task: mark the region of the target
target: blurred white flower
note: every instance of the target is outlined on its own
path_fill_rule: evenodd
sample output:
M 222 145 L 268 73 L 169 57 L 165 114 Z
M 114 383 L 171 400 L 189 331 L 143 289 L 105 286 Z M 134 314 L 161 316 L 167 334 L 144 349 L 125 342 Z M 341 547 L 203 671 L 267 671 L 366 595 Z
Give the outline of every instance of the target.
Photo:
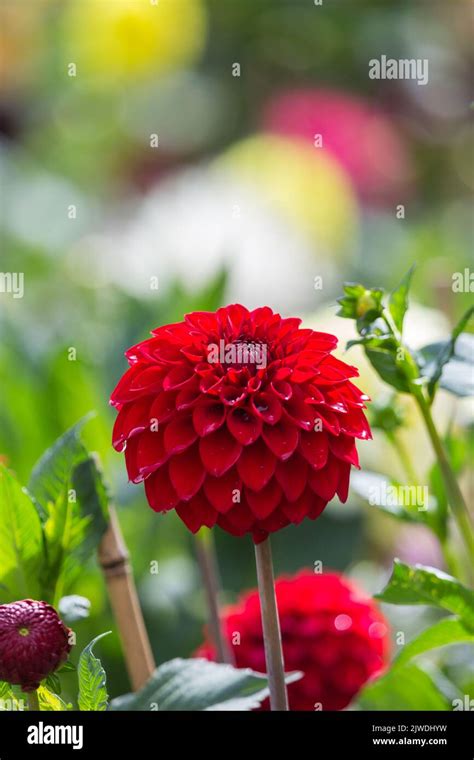
M 150 284 L 153 278 L 158 278 L 159 290 L 164 292 L 177 277 L 190 293 L 203 287 L 224 268 L 229 272 L 225 301 L 239 301 L 251 308 L 267 303 L 273 308 L 286 313 L 312 308 L 315 299 L 314 278 L 322 275 L 326 292 L 334 285 L 334 270 L 328 253 L 321 249 L 315 253 L 315 247 L 295 225 L 288 221 L 247 185 L 226 176 L 214 167 L 186 169 L 159 183 L 131 213 L 128 221 L 115 215 L 104 232 L 85 240 L 71 253 L 73 266 L 90 273 L 92 263 L 99 271 L 98 278 L 102 285 L 112 282 L 140 297 L 157 296 Z

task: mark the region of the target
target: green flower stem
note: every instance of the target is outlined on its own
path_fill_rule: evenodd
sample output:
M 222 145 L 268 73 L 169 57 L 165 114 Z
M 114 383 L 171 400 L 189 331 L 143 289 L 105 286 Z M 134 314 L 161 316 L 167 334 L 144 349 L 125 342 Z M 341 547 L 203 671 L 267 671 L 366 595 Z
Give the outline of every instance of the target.
M 214 538 L 212 531 L 203 526 L 195 536 L 197 556 L 207 601 L 209 633 L 215 648 L 217 661 L 224 663 L 233 664 L 233 659 L 231 651 L 223 631 L 219 611 L 219 600 L 220 584 Z
M 285 677 L 280 625 L 276 600 L 270 539 L 268 538 L 255 546 L 256 562 L 259 594 L 260 600 L 265 653 L 270 695 L 270 706 L 272 711 L 289 711 Z
M 405 370 L 412 394 L 416 400 L 422 415 L 435 453 L 438 461 L 445 488 L 448 501 L 467 550 L 471 576 L 474 568 L 474 529 L 469 511 L 460 488 L 445 451 L 432 417 L 430 407 L 420 386 L 412 383 L 419 375 L 416 362 L 408 349 L 403 345 L 401 336 L 387 310 L 384 310 L 384 319 L 400 347 L 404 349 L 406 362 Z M 408 376 L 413 373 L 413 378 Z
M 462 493 L 448 459 L 431 414 L 430 407 L 422 394 L 419 390 L 414 394 L 422 415 L 434 450 L 437 458 L 451 509 L 466 547 L 471 567 L 474 563 L 474 531 L 470 515 Z
M 29 707 L 29 711 L 40 711 L 40 707 L 39 703 L 38 694 L 37 690 L 35 690 L 31 692 L 28 692 L 27 697 Z

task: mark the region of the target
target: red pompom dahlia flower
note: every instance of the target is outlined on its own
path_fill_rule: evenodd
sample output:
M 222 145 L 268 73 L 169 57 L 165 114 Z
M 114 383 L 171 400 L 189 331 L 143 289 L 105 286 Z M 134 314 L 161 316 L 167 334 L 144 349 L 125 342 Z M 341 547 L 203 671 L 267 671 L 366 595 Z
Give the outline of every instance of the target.
M 0 680 L 19 685 L 26 692 L 37 689 L 41 681 L 56 670 L 66 661 L 71 648 L 69 641 L 70 629 L 64 625 L 54 608 L 45 602 L 28 599 L 0 606 Z
M 130 366 L 112 394 L 111 403 L 119 410 L 112 437 L 115 449 L 124 450 L 129 477 L 134 482 L 144 481 L 149 506 L 161 513 L 174 509 L 193 533 L 201 527 L 218 525 L 236 537 L 251 532 L 256 543 L 289 524 L 317 518 L 336 493 L 343 502 L 347 497 L 351 465 L 358 465 L 355 439 L 372 437 L 363 410 L 367 397 L 348 379 L 358 375 L 357 369 L 330 355 L 338 341 L 331 335 L 300 328 L 301 319 L 281 317 L 266 306 L 250 311 L 240 305 L 230 305 L 213 313 L 199 312 L 186 315 L 183 322 L 156 328 L 151 337 L 125 352 Z
M 372 599 L 363 594 L 353 583 L 337 573 L 318 574 L 308 571 L 303 571 L 294 577 L 277 579 L 275 586 L 282 636 L 285 672 L 300 671 L 304 674 L 302 679 L 287 686 L 290 710 L 340 710 L 346 707 L 366 682 L 380 672 L 388 662 L 390 643 L 388 623 Z M 236 667 L 249 667 L 260 672 L 266 672 L 264 645 L 261 622 L 259 594 L 256 590 L 243 595 L 237 604 L 223 611 L 223 621 L 226 637 L 232 646 Z M 208 641 L 196 652 L 196 656 L 215 659 L 215 651 Z M 262 707 L 268 710 L 268 699 Z

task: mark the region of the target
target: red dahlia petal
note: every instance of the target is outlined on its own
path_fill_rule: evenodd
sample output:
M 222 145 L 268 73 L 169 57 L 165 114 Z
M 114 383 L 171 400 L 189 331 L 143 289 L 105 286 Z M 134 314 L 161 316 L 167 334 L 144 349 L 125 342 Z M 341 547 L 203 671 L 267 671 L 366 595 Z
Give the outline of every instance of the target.
M 309 483 L 314 492 L 324 500 L 328 502 L 334 497 L 338 484 L 341 464 L 334 456 L 330 456 L 326 465 L 322 470 L 315 471 L 311 469 L 309 476 Z
M 201 527 L 205 526 L 211 528 L 215 525 L 218 515 L 216 511 L 208 502 L 200 491 L 191 500 L 184 502 L 180 502 L 176 508 L 176 512 L 180 518 L 191 531 L 195 534 Z
M 233 304 L 217 310 L 217 315 L 223 328 L 229 331 L 229 337 L 238 337 L 241 332 L 242 324 L 249 319 L 249 311 L 243 306 L 239 304 Z
M 274 512 L 266 518 L 258 523 L 258 528 L 268 533 L 274 532 L 288 526 L 291 523 L 283 512 L 281 508 L 277 508 Z
M 165 375 L 163 382 L 163 389 L 167 391 L 181 388 L 194 378 L 194 372 L 192 368 L 186 365 L 174 367 Z
M 308 514 L 308 517 L 313 520 L 320 516 L 320 515 L 324 510 L 328 503 L 323 499 L 314 494 L 310 510 Z
M 194 496 L 201 487 L 205 477 L 205 473 L 199 455 L 198 445 L 194 445 L 186 451 L 173 457 L 169 463 L 169 473 L 171 482 L 180 499 L 184 500 L 188 500 Z
M 223 527 L 228 526 L 224 529 L 228 530 L 234 535 L 243 535 L 252 529 L 255 522 L 255 516 L 244 502 L 240 504 L 236 505 L 224 515 L 219 515 L 217 523 Z
M 260 491 L 268 482 L 272 476 L 275 470 L 276 459 L 261 439 L 244 448 L 237 464 L 238 471 L 245 485 L 255 491 Z
M 143 372 L 143 365 L 135 364 L 127 370 L 115 388 L 111 395 L 111 403 L 115 406 L 118 404 L 126 403 L 135 399 L 137 394 L 130 390 L 131 384 L 135 377 Z
M 265 442 L 275 456 L 282 460 L 288 459 L 295 450 L 298 444 L 299 438 L 299 431 L 294 422 L 285 415 L 275 426 L 263 426 L 262 436 Z
M 337 436 L 340 432 L 340 424 L 338 416 L 334 413 L 327 409 L 320 406 L 318 406 L 316 413 L 316 419 L 321 421 L 323 428 L 333 434 Z
M 222 476 L 238 459 L 242 448 L 232 435 L 224 427 L 201 439 L 199 444 L 201 460 L 208 473 L 216 477 Z
M 253 394 L 251 401 L 251 406 L 257 417 L 267 424 L 272 425 L 276 424 L 282 416 L 282 406 L 279 400 L 271 394 L 267 392 Z
M 366 440 L 372 438 L 370 428 L 367 420 L 361 409 L 354 408 L 341 418 L 341 426 L 344 433 Z
M 358 455 L 354 438 L 341 434 L 338 436 L 329 436 L 329 445 L 333 453 L 340 459 L 358 467 L 359 463 Z
M 285 461 L 279 461 L 276 470 L 276 477 L 282 488 L 288 501 L 294 501 L 300 497 L 306 485 L 307 480 L 308 466 L 306 461 L 297 452 L 289 459 Z
M 139 436 L 135 436 L 127 441 L 125 451 L 125 458 L 127 471 L 129 479 L 132 482 L 137 483 L 142 481 L 143 477 L 140 473 L 137 461 L 137 452 L 139 440 Z
M 292 375 L 292 382 L 299 384 L 308 382 L 308 381 L 313 379 L 319 372 L 313 367 L 300 365 L 295 367 Z
M 150 411 L 150 420 L 153 421 L 164 422 L 170 419 L 174 415 L 176 414 L 176 392 L 163 392 L 158 395 L 153 402 Z
M 205 394 L 219 395 L 222 387 L 224 383 L 224 377 L 219 377 L 212 371 L 211 371 L 202 376 L 199 386 L 201 392 Z
M 130 391 L 133 392 L 135 397 L 145 394 L 155 393 L 161 391 L 163 387 L 163 378 L 165 373 L 161 367 L 153 366 L 144 369 L 135 375 L 130 385 Z
M 128 403 L 121 409 L 116 419 L 112 435 L 113 445 L 118 451 L 123 450 L 123 444 L 127 438 L 138 432 L 143 430 L 149 426 L 151 400 L 148 398 L 141 399 L 134 403 Z
M 167 467 L 166 465 L 148 477 L 145 481 L 145 490 L 148 501 L 153 510 L 159 512 L 167 511 L 174 508 L 178 504 L 179 498 L 170 480 Z
M 184 315 L 185 323 L 199 333 L 203 333 L 205 335 L 211 335 L 217 333 L 218 321 L 216 313 L 210 312 L 195 312 Z
M 349 463 L 341 463 L 339 469 L 340 471 L 337 489 L 337 494 L 341 502 L 345 503 L 347 499 L 349 490 L 351 465 Z
M 181 389 L 176 397 L 175 404 L 177 410 L 179 411 L 187 409 L 195 405 L 201 398 L 201 393 L 199 389 L 199 384 L 196 377 L 196 381 L 192 384 Z
M 282 495 L 282 491 L 276 480 L 273 477 L 262 490 L 255 492 L 248 488 L 245 491 L 245 497 L 250 508 L 255 517 L 262 520 L 269 516 L 276 508 L 280 502 Z
M 302 432 L 300 436 L 300 452 L 314 470 L 321 469 L 326 464 L 328 456 L 328 435 L 324 432 Z
M 254 393 L 260 390 L 262 383 L 262 381 L 261 376 L 260 378 L 258 374 L 257 375 L 250 377 L 249 381 L 248 382 L 248 389 L 249 393 Z
M 300 389 L 294 388 L 293 395 L 291 399 L 286 403 L 285 408 L 286 412 L 294 421 L 298 427 L 308 431 L 314 429 L 314 423 L 316 416 L 315 411 L 310 404 L 305 403 L 303 394 Z
M 223 476 L 216 478 L 209 476 L 206 479 L 204 485 L 204 494 L 211 504 L 218 512 L 224 514 L 240 502 L 241 496 L 242 481 L 237 471 L 234 467 L 227 471 Z
M 305 489 L 301 495 L 296 501 L 290 502 L 283 501 L 281 505 L 281 510 L 290 521 L 292 524 L 299 524 L 309 513 L 313 505 L 313 501 L 317 498 L 309 489 Z
M 193 411 L 193 420 L 194 428 L 199 436 L 203 437 L 217 430 L 225 422 L 226 411 L 223 405 L 216 401 L 210 400 L 196 406 Z
M 287 381 L 283 380 L 278 380 L 274 379 L 271 384 L 271 387 L 274 393 L 282 400 L 287 401 L 291 398 L 292 394 L 292 386 Z
M 164 442 L 165 448 L 168 454 L 174 454 L 183 451 L 187 448 L 197 439 L 197 435 L 195 431 L 190 417 L 172 419 L 168 424 L 164 432 Z
M 221 387 L 219 392 L 219 396 L 222 402 L 227 406 L 235 406 L 244 399 L 246 398 L 247 394 L 247 390 L 239 386 L 225 384 Z
M 242 407 L 238 407 L 230 412 L 227 417 L 227 426 L 229 430 L 238 442 L 245 446 L 254 442 L 260 435 L 262 428 L 262 421 Z
M 164 429 L 159 427 L 157 431 L 153 432 L 148 430 L 141 434 L 138 441 L 137 453 L 136 457 L 138 469 L 142 477 L 148 475 L 166 462 L 169 456 L 165 449 L 164 440 Z
M 171 343 L 161 338 L 154 342 L 152 351 L 154 359 L 163 365 L 177 365 L 182 363 L 183 359 L 179 346 Z

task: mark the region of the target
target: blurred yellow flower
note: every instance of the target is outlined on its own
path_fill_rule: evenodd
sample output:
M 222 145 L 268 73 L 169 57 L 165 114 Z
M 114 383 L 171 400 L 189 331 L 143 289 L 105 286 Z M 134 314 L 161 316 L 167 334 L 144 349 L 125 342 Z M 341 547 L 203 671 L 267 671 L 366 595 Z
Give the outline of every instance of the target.
M 76 63 L 78 75 L 82 72 L 107 81 L 129 81 L 194 63 L 203 48 L 206 35 L 206 15 L 202 0 L 96 0 L 92 3 L 85 0 L 74 0 L 64 15 L 64 49 L 69 62 Z
M 236 176 L 252 185 L 265 198 L 291 220 L 313 240 L 325 246 L 330 252 L 342 247 L 353 239 L 357 224 L 357 207 L 350 179 L 337 161 L 319 149 L 309 147 L 301 142 L 262 134 L 241 141 L 230 147 L 217 161 L 218 165 L 231 170 Z

